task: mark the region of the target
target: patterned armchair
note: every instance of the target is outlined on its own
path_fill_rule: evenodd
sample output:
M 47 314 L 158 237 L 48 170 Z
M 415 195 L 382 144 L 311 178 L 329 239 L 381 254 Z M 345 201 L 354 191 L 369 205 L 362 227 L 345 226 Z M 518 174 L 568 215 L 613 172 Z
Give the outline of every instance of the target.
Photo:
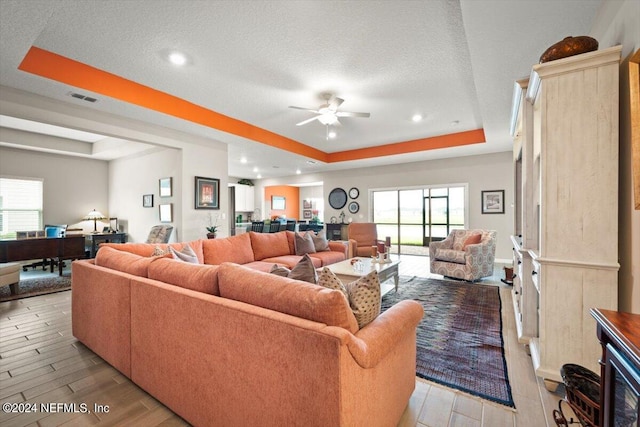
M 429 246 L 430 264 L 431 273 L 440 274 L 450 277 L 471 281 L 475 281 L 481 278 L 493 275 L 496 243 L 496 231 L 477 229 L 473 230 L 453 230 L 445 240 L 438 242 L 431 242 Z

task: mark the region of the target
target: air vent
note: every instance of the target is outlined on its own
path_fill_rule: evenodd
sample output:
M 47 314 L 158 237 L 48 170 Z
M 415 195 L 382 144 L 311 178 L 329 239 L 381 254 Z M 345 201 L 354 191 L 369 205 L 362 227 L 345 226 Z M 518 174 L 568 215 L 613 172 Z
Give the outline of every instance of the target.
M 71 96 L 71 97 L 89 102 L 94 103 L 98 101 L 97 99 L 92 97 L 77 93 L 71 92 L 70 91 L 67 95 Z

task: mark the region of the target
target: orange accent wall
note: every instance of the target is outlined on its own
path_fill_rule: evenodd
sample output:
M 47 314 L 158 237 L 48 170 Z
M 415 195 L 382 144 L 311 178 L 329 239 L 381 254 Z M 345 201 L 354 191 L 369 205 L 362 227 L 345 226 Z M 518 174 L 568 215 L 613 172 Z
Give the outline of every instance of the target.
M 457 133 L 338 152 L 328 153 L 302 143 L 231 117 L 213 111 L 180 98 L 43 49 L 32 46 L 18 67 L 20 70 L 76 87 L 81 88 L 132 104 L 255 141 L 266 145 L 327 163 L 355 160 L 465 145 L 485 142 L 484 129 L 479 129 Z
M 300 202 L 299 197 L 299 187 L 289 186 L 269 186 L 265 188 L 265 201 L 271 202 L 271 196 L 284 196 L 286 200 L 285 203 L 285 210 L 270 210 L 269 214 L 269 218 L 274 217 L 272 216 L 286 215 L 286 218 L 294 219 L 298 219 Z

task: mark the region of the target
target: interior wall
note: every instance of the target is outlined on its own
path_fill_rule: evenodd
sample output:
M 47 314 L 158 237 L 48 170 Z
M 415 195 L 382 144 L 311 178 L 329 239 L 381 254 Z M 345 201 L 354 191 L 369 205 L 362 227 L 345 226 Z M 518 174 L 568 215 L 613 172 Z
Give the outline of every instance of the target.
M 366 222 L 371 220 L 370 203 L 370 192 L 374 189 L 424 186 L 429 185 L 469 184 L 469 228 L 482 228 L 496 230 L 498 238 L 496 258 L 507 261 L 512 257 L 512 246 L 509 237 L 512 233 L 513 221 L 513 168 L 511 151 L 491 154 L 427 161 L 385 166 L 342 170 L 301 176 L 295 176 L 273 179 L 264 179 L 256 182 L 256 186 L 264 188 L 269 186 L 310 182 L 323 182 L 324 222 L 328 222 L 332 216 L 338 217 L 343 210 L 347 221 L 350 217 L 355 222 Z M 349 214 L 346 206 L 340 210 L 334 210 L 327 203 L 328 195 L 332 189 L 338 187 L 347 191 L 352 187 L 358 188 L 360 193 L 356 200 L 360 206 L 359 212 L 353 215 Z M 481 194 L 483 190 L 505 190 L 505 214 L 481 214 Z
M 635 210 L 633 191 L 633 170 L 631 144 L 631 127 L 629 91 L 628 60 L 631 54 L 640 48 L 640 3 L 636 0 L 605 0 L 594 21 L 590 36 L 598 40 L 600 49 L 622 44 L 622 62 L 620 68 L 620 108 L 619 112 L 620 124 L 619 207 L 619 257 L 620 261 L 618 303 L 619 310 L 634 313 L 640 313 L 640 210 Z
M 302 220 L 308 220 L 311 218 L 304 218 L 304 204 L 303 204 L 305 200 L 311 202 L 311 212 L 313 218 L 313 211 L 318 211 L 319 217 L 323 216 L 324 206 L 323 189 L 323 185 L 317 185 L 315 186 L 305 186 L 299 187 L 300 194 L 299 211 L 298 218 Z
M 265 218 L 272 218 L 275 216 L 280 216 L 284 215 L 286 218 L 293 219 L 300 219 L 299 214 L 300 214 L 299 209 L 300 204 L 299 187 L 281 185 L 283 186 L 270 186 L 264 188 L 264 201 L 265 205 L 271 207 L 271 196 L 281 196 L 285 197 L 285 210 L 275 210 L 270 208 Z
M 87 231 L 93 231 L 93 221 L 82 221 L 83 217 L 94 208 L 106 215 L 114 216 L 110 210 L 107 195 L 109 190 L 108 173 L 108 162 L 78 157 L 72 157 L 6 147 L 0 146 L 0 174 L 4 176 L 39 178 L 43 179 L 43 214 L 44 224 L 76 224 L 83 227 Z M 101 223 L 97 222 L 100 230 Z
M 169 241 L 176 241 L 176 237 L 180 232 L 177 226 L 177 217 L 181 209 L 182 192 L 180 171 L 181 157 L 181 150 L 166 148 L 150 154 L 128 158 L 114 160 L 109 163 L 109 209 L 113 216 L 118 217 L 119 221 L 127 235 L 129 242 L 145 242 L 152 226 L 159 224 L 159 204 L 173 203 L 173 222 L 174 230 Z M 167 177 L 172 177 L 172 197 L 159 198 L 159 179 Z M 153 194 L 153 207 L 148 208 L 142 207 L 142 197 L 146 194 Z M 131 179 L 131 171 L 135 171 L 135 179 Z

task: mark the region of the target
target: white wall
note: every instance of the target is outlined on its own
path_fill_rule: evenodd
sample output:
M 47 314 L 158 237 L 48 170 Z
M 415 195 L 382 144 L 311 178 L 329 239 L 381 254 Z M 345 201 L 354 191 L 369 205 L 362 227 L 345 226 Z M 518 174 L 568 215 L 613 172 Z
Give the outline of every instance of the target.
M 108 178 L 108 162 L 77 157 L 72 157 L 4 147 L 0 147 L 0 175 L 6 176 L 40 178 L 44 180 L 43 185 L 44 199 L 43 214 L 44 224 L 76 224 L 82 221 L 83 217 L 94 208 L 106 215 L 113 216 L 109 209 L 108 196 L 109 187 Z M 93 221 L 86 221 L 81 224 L 88 231 L 93 229 Z
M 170 241 L 176 241 L 176 237 L 180 231 L 176 226 L 176 218 L 181 209 L 181 178 L 180 174 L 181 150 L 166 148 L 150 154 L 129 158 L 114 160 L 109 163 L 109 209 L 113 217 L 118 217 L 120 222 L 128 236 L 128 242 L 144 242 L 147 238 L 151 227 L 160 223 L 159 218 L 159 204 L 173 203 L 173 221 L 174 229 Z M 172 197 L 159 198 L 159 178 L 173 177 L 173 193 Z M 141 203 L 143 194 L 154 194 L 154 206 L 150 208 L 144 208 Z
M 333 216 L 338 217 L 341 211 L 332 209 L 327 202 L 328 195 L 333 188 L 339 187 L 348 191 L 352 186 L 360 189 L 360 195 L 356 200 L 360 206 L 359 213 L 350 215 L 345 206 L 344 210 L 346 217 L 352 216 L 354 222 L 366 222 L 370 220 L 370 206 L 369 191 L 373 189 L 407 187 L 428 185 L 461 184 L 468 183 L 469 193 L 469 228 L 481 228 L 497 230 L 498 242 L 495 257 L 502 260 L 510 260 L 512 253 L 512 247 L 509 237 L 512 233 L 513 223 L 513 168 L 511 151 L 493 154 L 409 163 L 379 167 L 374 167 L 336 171 L 330 173 L 288 177 L 276 179 L 264 179 L 256 182 L 256 193 L 261 193 L 264 186 L 293 184 L 297 183 L 322 181 L 325 205 L 324 222 Z M 481 190 L 502 190 L 505 189 L 505 214 L 481 214 Z
M 635 210 L 633 191 L 633 173 L 630 126 L 628 60 L 630 55 L 640 48 L 640 2 L 636 0 L 605 0 L 594 21 L 590 35 L 599 41 L 600 49 L 622 44 L 622 61 L 620 69 L 620 169 L 619 192 L 619 257 L 620 261 L 619 284 L 619 310 L 629 312 L 640 313 L 640 210 Z

